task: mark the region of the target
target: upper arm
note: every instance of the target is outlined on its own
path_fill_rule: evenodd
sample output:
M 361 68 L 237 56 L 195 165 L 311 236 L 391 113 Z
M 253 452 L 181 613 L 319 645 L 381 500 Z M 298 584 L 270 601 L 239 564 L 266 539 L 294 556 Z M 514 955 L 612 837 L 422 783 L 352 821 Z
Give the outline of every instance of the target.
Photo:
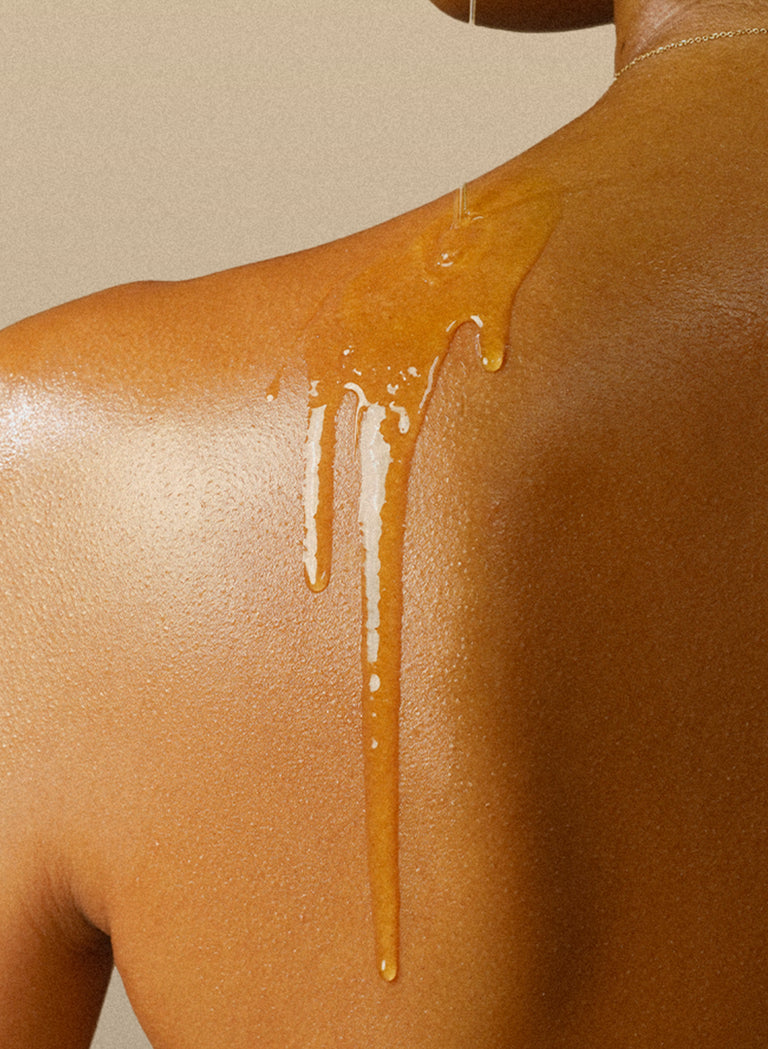
M 36 403 L 31 394 L 24 403 L 7 393 L 4 382 L 0 411 L 0 740 L 0 1045 L 5 1049 L 78 1049 L 89 1045 L 110 976 L 112 962 L 109 938 L 88 923 L 76 901 L 77 893 L 64 861 L 66 838 L 63 816 L 73 783 L 71 767 L 66 768 L 66 716 L 62 690 L 54 686 L 60 670 L 52 640 L 56 615 L 46 615 L 47 577 L 56 552 L 40 544 L 45 508 L 38 497 L 44 468 L 38 468 L 37 484 L 24 454 L 34 430 Z M 22 346 L 16 354 L 13 340 L 4 337 L 0 348 L 3 375 L 15 373 L 23 363 Z
M 0 596 L 0 779 L 3 791 L 0 806 L 0 1045 L 5 1049 L 74 1049 L 89 1046 L 109 978 L 112 963 L 109 939 L 86 920 L 77 902 L 76 880 L 66 859 L 66 832 L 67 777 L 61 774 L 58 738 L 66 734 L 55 693 L 47 693 L 39 675 L 23 673 L 24 668 L 46 659 L 30 630 L 26 629 L 23 612 L 9 596 L 15 585 L 13 558 L 0 558 L 6 588 Z
M 90 1044 L 111 973 L 112 961 L 108 938 L 95 930 L 65 902 L 57 898 L 48 874 L 34 870 L 30 857 L 23 858 L 20 854 L 27 851 L 22 843 L 10 840 L 4 827 L 0 850 L 0 1031 L 0 1044 L 7 1049 L 84 1049 Z

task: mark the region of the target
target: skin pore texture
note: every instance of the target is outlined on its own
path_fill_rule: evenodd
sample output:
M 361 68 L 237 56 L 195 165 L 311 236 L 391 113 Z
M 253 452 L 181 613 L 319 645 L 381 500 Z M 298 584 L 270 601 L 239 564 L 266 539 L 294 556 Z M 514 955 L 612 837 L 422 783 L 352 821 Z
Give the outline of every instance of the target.
M 742 37 L 665 53 L 630 70 L 589 113 L 540 145 L 454 194 L 364 233 L 310 251 L 181 283 L 124 285 L 16 324 L 0 336 L 3 596 L 0 777 L 0 1042 L 15 1049 L 87 1047 L 114 957 L 146 1034 L 158 1049 L 357 1046 L 459 1049 L 764 1046 L 768 1032 L 764 952 L 768 629 L 766 339 L 768 41 Z M 768 22 L 767 4 L 617 4 L 617 67 L 666 41 Z M 521 30 L 525 7 L 495 3 L 494 19 Z M 597 17 L 587 4 L 559 15 L 558 28 Z

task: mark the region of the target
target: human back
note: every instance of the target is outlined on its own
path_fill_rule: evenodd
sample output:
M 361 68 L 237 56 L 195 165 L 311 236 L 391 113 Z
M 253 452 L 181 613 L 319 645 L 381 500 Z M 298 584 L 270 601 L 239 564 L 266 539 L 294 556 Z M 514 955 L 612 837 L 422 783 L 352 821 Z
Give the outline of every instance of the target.
M 674 96 L 639 69 L 582 121 L 468 190 L 468 210 L 494 179 L 512 188 L 542 183 L 559 201 L 558 223 L 514 299 L 506 364 L 490 375 L 478 363 L 471 326 L 461 330 L 438 375 L 410 467 L 404 561 L 400 788 L 401 972 L 390 986 L 377 978 L 369 914 L 360 725 L 360 561 L 353 397 L 340 408 L 332 583 L 315 596 L 301 578 L 307 397 L 300 341 L 333 289 L 452 209 L 447 201 L 337 246 L 187 284 L 125 288 L 33 321 L 4 336 L 5 373 L 39 425 L 6 472 L 6 560 L 13 583 L 2 625 L 13 655 L 10 839 L 28 856 L 24 869 L 51 879 L 44 898 L 107 932 L 139 1017 L 155 1045 L 610 1045 L 665 1038 L 676 1044 L 760 1044 L 765 900 L 760 878 L 765 668 L 762 647 L 763 344 L 764 142 L 759 69 L 749 98 L 741 77 L 710 55 L 703 65 L 718 87 L 688 79 Z M 29 843 L 27 793 L 43 780 L 50 788 L 35 804 Z

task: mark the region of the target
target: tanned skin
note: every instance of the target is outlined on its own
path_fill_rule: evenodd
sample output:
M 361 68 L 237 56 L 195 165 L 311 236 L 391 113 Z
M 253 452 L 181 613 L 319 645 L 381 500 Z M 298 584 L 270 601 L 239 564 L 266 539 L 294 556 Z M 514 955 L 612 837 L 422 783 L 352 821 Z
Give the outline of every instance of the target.
M 306 386 L 296 343 L 329 291 L 415 232 L 444 202 L 327 247 L 181 284 L 139 284 L 104 292 L 16 325 L 0 337 L 4 400 L 1 446 L 0 734 L 0 1044 L 6 1049 L 81 1049 L 89 1044 L 114 956 L 139 1019 L 156 1049 L 360 1049 L 584 1049 L 671 1045 L 679 1049 L 759 1049 L 768 1041 L 765 858 L 768 817 L 768 288 L 768 44 L 753 36 L 677 50 L 636 66 L 586 115 L 503 169 L 509 182 L 542 176 L 562 190 L 561 219 L 513 305 L 508 363 L 493 377 L 478 367 L 469 333 L 457 339 L 434 393 L 411 473 L 404 573 L 401 799 L 402 958 L 399 978 L 390 986 L 376 976 L 371 944 L 360 745 L 360 569 L 353 440 L 339 440 L 332 588 L 316 597 L 300 577 Z M 687 35 L 768 23 L 766 4 L 688 4 L 617 6 L 618 61 Z M 283 364 L 279 397 L 262 397 Z M 338 432 L 352 433 L 352 399 Z

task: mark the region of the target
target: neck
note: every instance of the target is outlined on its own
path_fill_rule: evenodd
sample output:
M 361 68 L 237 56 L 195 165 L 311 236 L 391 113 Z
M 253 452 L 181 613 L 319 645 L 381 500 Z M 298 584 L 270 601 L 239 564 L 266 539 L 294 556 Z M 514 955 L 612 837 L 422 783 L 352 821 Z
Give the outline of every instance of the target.
M 768 25 L 768 0 L 615 0 L 614 17 L 616 28 L 616 45 L 615 66 L 618 71 L 640 55 L 659 47 L 690 37 L 735 29 Z

